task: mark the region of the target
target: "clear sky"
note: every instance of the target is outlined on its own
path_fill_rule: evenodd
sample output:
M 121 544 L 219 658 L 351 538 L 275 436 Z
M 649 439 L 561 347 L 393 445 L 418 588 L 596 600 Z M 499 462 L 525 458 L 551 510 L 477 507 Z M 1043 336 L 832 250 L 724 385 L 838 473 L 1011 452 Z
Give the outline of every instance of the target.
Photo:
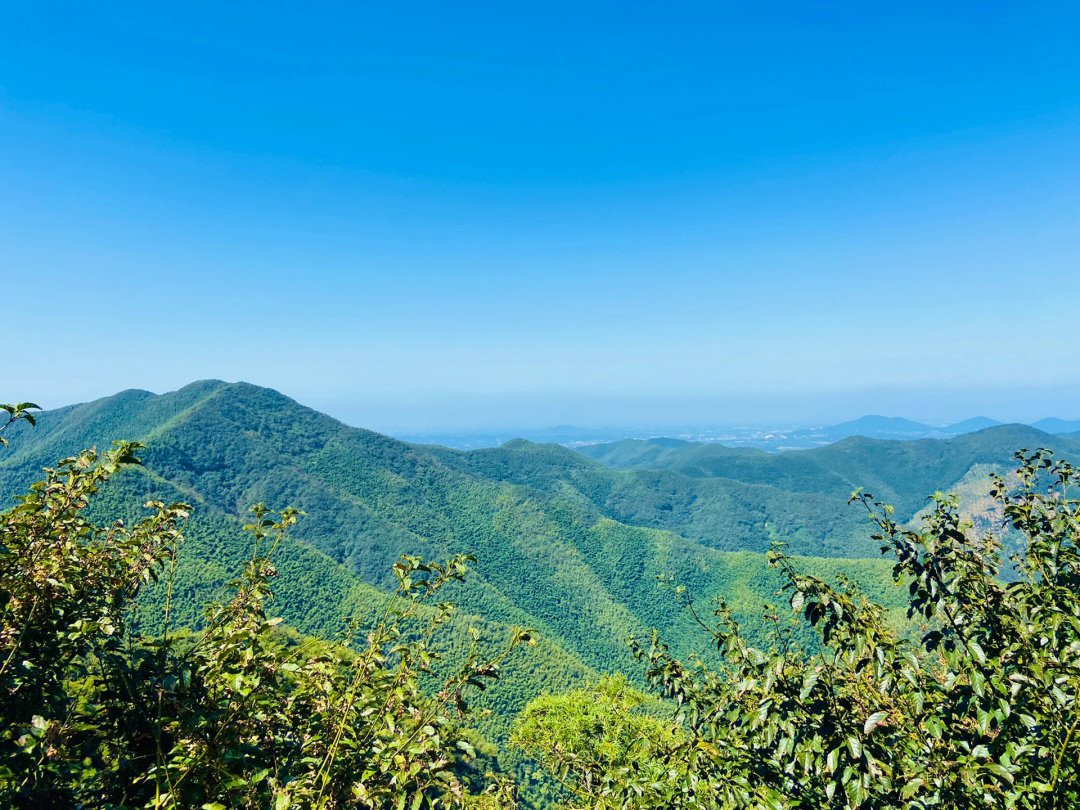
M 206 376 L 268 385 L 354 424 L 386 430 L 652 422 L 837 421 L 869 412 L 945 421 L 982 413 L 1002 419 L 1080 416 L 1080 14 L 1076 3 L 597 4 L 199 4 L 1 3 L 0 24 L 0 400 L 33 398 L 50 407 L 135 387 L 165 391 Z

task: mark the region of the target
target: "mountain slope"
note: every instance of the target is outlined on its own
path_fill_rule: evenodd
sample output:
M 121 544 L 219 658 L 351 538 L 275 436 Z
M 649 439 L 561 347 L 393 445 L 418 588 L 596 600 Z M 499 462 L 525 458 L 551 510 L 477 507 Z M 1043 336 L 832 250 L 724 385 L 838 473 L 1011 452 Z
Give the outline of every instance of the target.
M 351 428 L 268 389 L 206 380 L 162 396 L 136 391 L 43 414 L 36 429 L 18 426 L 0 466 L 0 494 L 7 500 L 38 477 L 40 468 L 82 448 L 123 438 L 143 441 L 144 468 L 123 474 L 103 494 L 102 515 L 130 515 L 148 495 L 189 501 L 196 507 L 178 569 L 176 616 L 185 623 L 198 623 L 201 604 L 234 575 L 251 550 L 238 528 L 252 502 L 305 510 L 294 541 L 281 550 L 278 602 L 283 616 L 301 630 L 333 634 L 343 616 L 368 612 L 389 586 L 390 565 L 403 553 L 439 557 L 462 552 L 476 555 L 475 571 L 453 596 L 465 614 L 480 617 L 499 633 L 509 624 L 537 629 L 545 643 L 521 682 L 508 691 L 514 704 L 529 691 L 578 681 L 596 670 L 633 670 L 624 639 L 658 629 L 679 653 L 700 647 L 700 637 L 655 580 L 671 576 L 704 600 L 723 596 L 752 631 L 780 583 L 761 555 L 774 540 L 807 557 L 799 564 L 825 577 L 848 575 L 889 606 L 902 600 L 858 510 L 845 506 L 849 493 L 860 485 L 895 503 L 903 517 L 915 514 L 928 493 L 962 480 L 974 490 L 973 467 L 1007 462 L 1016 447 L 1046 444 L 1075 449 L 1077 440 L 1006 425 L 950 440 L 884 441 L 853 437 L 822 448 L 776 454 L 675 441 L 623 442 L 571 451 L 561 446 L 517 440 L 497 448 L 465 452 L 400 442 L 366 430 Z M 151 597 L 144 615 L 152 623 L 156 604 Z
M 894 608 L 903 601 L 859 511 L 845 505 L 850 492 L 861 485 L 896 504 L 902 516 L 913 516 L 929 493 L 962 481 L 973 493 L 978 487 L 973 470 L 1008 462 L 1015 447 L 1047 445 L 1074 451 L 1080 441 L 1019 426 L 1000 426 L 951 440 L 884 441 L 855 437 L 825 447 L 777 454 L 666 440 L 592 446 L 577 453 L 558 445 L 515 440 L 500 447 L 466 452 L 402 442 L 341 424 L 270 389 L 206 380 L 162 396 L 136 391 L 43 414 L 36 430 L 20 425 L 10 432 L 11 445 L 0 458 L 0 497 L 6 502 L 40 476 L 40 468 L 88 446 L 129 438 L 145 443 L 144 468 L 128 470 L 109 484 L 95 508 L 103 518 L 132 516 L 147 497 L 188 501 L 196 507 L 178 563 L 174 614 L 181 623 L 198 625 L 203 602 L 216 595 L 250 555 L 250 544 L 239 528 L 251 503 L 262 501 L 277 509 L 290 504 L 307 512 L 278 556 L 277 607 L 286 620 L 303 631 L 333 635 L 346 615 L 369 616 L 390 586 L 390 566 L 403 553 L 435 557 L 467 552 L 477 556 L 469 581 L 450 596 L 462 609 L 454 644 L 462 643 L 469 623 L 498 639 L 513 624 L 538 629 L 542 644 L 514 661 L 507 682 L 486 694 L 480 704 L 496 709 L 486 731 L 500 739 L 513 712 L 539 691 L 568 689 L 602 670 L 636 671 L 625 644 L 627 635 L 646 636 L 656 628 L 679 654 L 701 650 L 701 637 L 656 579 L 671 576 L 704 602 L 722 596 L 753 636 L 781 583 L 761 555 L 773 540 L 787 542 L 804 569 L 828 579 L 840 574 L 859 581 L 874 599 Z M 150 592 L 142 615 L 152 628 L 161 600 Z
M 842 510 L 840 517 L 818 514 L 818 496 L 737 481 L 692 480 L 673 472 L 614 472 L 561 447 L 517 442 L 492 450 L 465 452 L 407 444 L 368 431 L 351 428 L 265 388 L 209 381 L 158 397 L 137 391 L 41 416 L 40 429 L 14 431 L 9 455 L 0 465 L 0 491 L 9 495 L 28 484 L 40 467 L 82 447 L 127 437 L 145 442 L 145 470 L 200 508 L 237 520 L 252 502 L 294 506 L 308 513 L 296 530 L 298 540 L 367 585 L 386 587 L 391 564 L 402 553 L 438 556 L 455 553 L 476 554 L 475 573 L 455 597 L 466 612 L 533 627 L 559 647 L 593 667 L 612 669 L 630 666 L 624 636 L 659 628 L 681 645 L 697 641 L 681 617 L 659 606 L 671 600 L 656 591 L 657 575 L 690 580 L 704 597 L 745 593 L 736 605 L 751 621 L 775 588 L 768 576 L 757 576 L 754 587 L 733 580 L 734 570 L 719 549 L 765 551 L 771 539 L 790 539 L 798 552 L 838 553 L 826 535 L 853 536 L 861 524 L 855 510 Z M 889 566 L 881 560 L 839 561 L 827 565 L 862 579 L 884 581 Z M 759 555 L 752 565 L 766 570 Z
M 1080 442 L 1068 436 L 1053 436 L 1025 425 L 1003 425 L 945 440 L 890 441 L 853 437 L 818 448 L 771 453 L 745 448 L 729 448 L 714 444 L 689 444 L 672 447 L 629 441 L 580 448 L 580 452 L 610 467 L 625 469 L 649 469 L 675 472 L 691 478 L 733 480 L 806 495 L 820 506 L 819 499 L 826 499 L 832 514 L 842 513 L 842 503 L 855 488 L 862 488 L 895 506 L 900 517 L 909 518 L 923 505 L 928 494 L 947 489 L 964 477 L 975 464 L 1008 464 L 1017 448 L 1049 447 L 1067 455 L 1080 452 Z
M 172 626 L 199 627 L 208 602 L 228 596 L 227 582 L 236 578 L 252 555 L 251 536 L 243 531 L 240 517 L 225 513 L 191 490 L 183 491 L 147 467 L 129 467 L 113 477 L 90 502 L 89 515 L 100 523 L 138 518 L 146 500 L 189 501 L 195 507 L 184 531 L 185 540 L 178 553 L 170 605 Z M 275 597 L 271 610 L 300 631 L 332 639 L 344 630 L 346 619 L 358 619 L 362 627 L 371 625 L 385 606 L 389 595 L 312 547 L 287 536 L 272 558 L 280 575 L 270 583 Z M 505 743 L 511 719 L 539 692 L 559 692 L 598 678 L 598 671 L 548 637 L 541 637 L 533 648 L 519 648 L 508 658 L 499 686 L 474 697 L 475 708 L 492 710 L 474 717 L 479 731 L 490 739 Z M 493 651 L 506 644 L 514 629 L 506 620 L 460 612 L 452 618 L 448 632 L 439 636 L 435 649 L 445 654 L 448 666 L 463 659 L 471 639 L 469 627 L 479 629 L 486 649 Z M 136 617 L 142 631 L 159 633 L 165 607 L 165 580 L 144 590 Z M 10 481 L 11 469 L 0 467 L 0 479 Z M 517 764 L 519 758 L 512 754 L 505 760 L 508 767 Z M 421 610 L 420 622 L 431 613 Z

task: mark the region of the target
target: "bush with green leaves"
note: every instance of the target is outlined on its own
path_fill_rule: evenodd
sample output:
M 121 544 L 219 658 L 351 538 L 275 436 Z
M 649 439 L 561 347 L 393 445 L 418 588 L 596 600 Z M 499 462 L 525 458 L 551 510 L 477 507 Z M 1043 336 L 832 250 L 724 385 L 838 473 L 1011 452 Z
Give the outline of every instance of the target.
M 999 543 L 991 536 L 978 536 L 960 518 L 955 498 L 938 493 L 920 530 L 897 525 L 889 507 L 858 491 L 851 499 L 867 507 L 879 531 L 872 537 L 896 557 L 895 578 L 908 591 L 908 626 L 896 629 L 853 583 L 830 584 L 799 572 L 792 559 L 777 550 L 770 560 L 785 576 L 791 623 L 774 610 L 768 618 L 772 639 L 766 650 L 750 646 L 725 604 L 715 604 L 711 618 L 701 616 L 686 590 L 675 588 L 678 597 L 720 654 L 719 666 L 677 659 L 655 635 L 650 643 L 631 642 L 649 683 L 670 708 L 664 729 L 637 734 L 643 720 L 634 705 L 583 691 L 554 702 L 547 698 L 535 702 L 521 717 L 514 739 L 564 783 L 568 807 L 779 808 L 1063 808 L 1080 806 L 1080 505 L 1075 498 L 1078 470 L 1040 451 L 1017 454 L 1016 487 L 994 477 L 989 491 L 1010 527 L 1023 534 L 1027 550 L 1011 561 L 1016 579 L 1002 581 Z M 807 623 L 817 631 L 816 645 L 793 644 L 792 623 Z
M 393 568 L 398 585 L 375 624 L 363 631 L 354 624 L 333 642 L 299 636 L 268 616 L 274 551 L 298 513 L 289 509 L 276 516 L 260 506 L 252 511 L 253 556 L 225 601 L 210 606 L 204 628 L 196 633 L 169 628 L 167 600 L 164 634 L 150 638 L 137 633 L 138 594 L 147 583 L 160 581 L 168 594 L 187 505 L 149 503 L 150 515 L 133 525 L 94 526 L 83 512 L 101 485 L 122 466 L 135 463 L 138 445 L 122 444 L 102 455 L 89 451 L 63 461 L 0 519 L 0 806 L 22 808 L 369 808 L 510 807 L 515 802 L 513 784 L 481 773 L 475 735 L 464 725 L 468 693 L 498 677 L 501 660 L 531 636 L 522 630 L 498 654 L 483 656 L 478 632 L 463 661 L 441 662 L 432 645 L 455 608 L 437 599 L 446 585 L 464 579 L 469 558 L 458 555 L 441 564 L 406 556 Z M 8 411 L 12 418 L 33 418 L 25 407 Z
M 548 765 L 550 777 L 569 795 L 592 796 L 596 776 L 606 781 L 630 776 L 641 788 L 635 799 L 638 803 L 657 807 L 666 806 L 668 788 L 686 775 L 680 774 L 674 779 L 658 771 L 653 778 L 642 778 L 642 765 L 657 763 L 662 754 L 681 738 L 679 731 L 664 715 L 665 708 L 660 700 L 637 689 L 622 675 L 604 677 L 594 686 L 560 695 L 543 696 L 532 701 L 516 720 L 511 741 L 527 755 Z

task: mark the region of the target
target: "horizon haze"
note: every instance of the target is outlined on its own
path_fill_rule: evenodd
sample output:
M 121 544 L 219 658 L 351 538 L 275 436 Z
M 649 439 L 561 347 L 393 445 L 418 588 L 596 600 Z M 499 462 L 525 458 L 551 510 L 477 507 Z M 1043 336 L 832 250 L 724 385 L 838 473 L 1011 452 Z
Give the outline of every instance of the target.
M 983 414 L 950 421 L 921 421 L 893 415 L 865 414 L 852 420 L 729 422 L 610 422 L 591 425 L 577 424 L 501 425 L 489 422 L 475 428 L 381 429 L 375 426 L 352 423 L 300 398 L 290 397 L 295 404 L 332 417 L 346 426 L 374 431 L 401 440 L 419 444 L 440 445 L 462 450 L 497 447 L 515 439 L 525 439 L 531 442 L 560 444 L 572 449 L 587 445 L 632 440 L 674 439 L 680 442 L 721 444 L 733 447 L 754 447 L 774 451 L 814 448 L 852 436 L 897 440 L 925 438 L 951 438 L 985 429 L 1019 424 L 1034 427 L 1048 434 L 1080 433 L 1080 419 L 1066 419 L 1052 415 L 1038 418 L 994 419 Z M 264 391 L 280 396 L 282 392 L 245 381 L 228 382 L 217 379 L 206 379 L 191 382 L 175 390 L 156 392 L 135 388 L 124 389 L 92 400 L 45 406 L 44 411 L 76 411 L 84 406 L 103 407 L 134 393 L 164 399 L 216 386 Z

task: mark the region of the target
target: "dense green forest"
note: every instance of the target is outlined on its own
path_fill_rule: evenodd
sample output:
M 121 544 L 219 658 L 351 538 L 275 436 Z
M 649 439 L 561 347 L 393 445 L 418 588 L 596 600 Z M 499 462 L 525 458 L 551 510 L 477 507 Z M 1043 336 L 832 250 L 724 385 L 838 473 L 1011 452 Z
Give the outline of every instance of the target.
M 631 439 L 582 447 L 577 451 L 613 469 L 673 471 L 695 479 L 719 478 L 750 484 L 762 484 L 788 491 L 824 496 L 836 510 L 856 488 L 865 488 L 893 504 L 898 514 L 908 519 L 926 504 L 928 493 L 953 486 L 975 465 L 1011 466 L 1012 454 L 1018 448 L 1046 447 L 1067 455 L 1080 452 L 1080 442 L 1075 435 L 1052 435 L 1025 425 L 1000 425 L 948 439 L 926 439 L 907 441 L 887 441 L 854 436 L 820 448 L 773 453 L 751 448 L 730 448 L 716 444 Z
M 660 628 L 676 643 L 691 632 L 654 582 L 662 574 L 692 585 L 705 598 L 723 594 L 748 618 L 756 616 L 778 586 L 761 556 L 775 539 L 789 539 L 792 553 L 830 555 L 825 543 L 800 542 L 798 527 L 812 522 L 812 495 L 751 485 L 693 481 L 677 474 L 611 471 L 562 447 L 514 442 L 498 449 L 464 452 L 408 444 L 344 425 L 269 390 L 248 385 L 203 382 L 160 397 L 137 391 L 42 415 L 33 431 L 21 426 L 11 432 L 8 458 L 0 464 L 0 492 L 7 500 L 40 476 L 40 469 L 85 447 L 105 447 L 119 438 L 145 443 L 141 469 L 120 474 L 102 495 L 101 516 L 131 511 L 148 496 L 184 500 L 197 507 L 181 559 L 183 589 L 193 607 L 216 593 L 247 550 L 238 527 L 251 503 L 296 507 L 306 513 L 295 529 L 295 550 L 305 554 L 295 592 L 278 596 L 289 621 L 304 631 L 326 632 L 345 612 L 336 598 L 310 599 L 310 592 L 354 592 L 353 583 L 387 588 L 390 568 L 402 553 L 433 557 L 467 552 L 476 556 L 475 575 L 453 595 L 464 612 L 534 629 L 573 658 L 595 669 L 616 670 L 630 663 L 624 637 Z M 824 537 L 838 524 L 854 538 L 860 531 L 868 559 L 807 561 L 819 573 L 841 572 L 860 580 L 887 604 L 899 605 L 901 597 L 889 583 L 888 566 L 866 540 L 866 517 L 830 502 L 831 512 L 805 530 Z
M 776 643 L 775 602 L 797 574 L 823 583 L 858 582 L 858 593 L 881 608 L 881 627 L 912 631 L 903 611 L 911 593 L 894 581 L 893 561 L 881 558 L 867 512 L 846 505 L 852 490 L 865 485 L 907 521 L 926 505 L 927 493 L 961 484 L 976 497 L 986 473 L 1007 465 L 1016 447 L 1052 446 L 1068 452 L 1076 438 L 1048 436 L 1030 428 L 1003 426 L 947 441 L 888 442 L 855 438 L 814 450 L 777 454 L 666 442 L 625 442 L 586 449 L 602 463 L 558 446 L 515 441 L 496 449 L 465 452 L 406 443 L 343 425 L 266 388 L 206 381 L 163 396 L 137 391 L 38 415 L 36 427 L 18 420 L 3 433 L 9 442 L 0 461 L 0 496 L 8 505 L 60 459 L 119 440 L 140 441 L 140 465 L 116 464 L 78 517 L 106 527 L 118 519 L 137 526 L 147 502 L 190 504 L 181 522 L 183 541 L 168 560 L 169 578 L 140 585 L 127 626 L 134 638 L 156 638 L 167 628 L 211 628 L 205 606 L 236 592 L 235 578 L 253 561 L 252 535 L 243 529 L 251 503 L 300 509 L 304 514 L 275 541 L 272 610 L 302 637 L 337 638 L 350 618 L 360 627 L 378 626 L 379 611 L 401 582 L 393 566 L 405 555 L 440 561 L 470 555 L 469 574 L 440 583 L 440 599 L 457 606 L 423 648 L 439 659 L 414 674 L 419 688 L 453 676 L 452 662 L 506 653 L 498 685 L 469 698 L 475 710 L 468 721 L 492 766 L 529 786 L 533 767 L 521 751 L 537 753 L 542 729 L 534 726 L 530 744 L 509 745 L 512 721 L 540 694 L 590 694 L 604 673 L 625 672 L 631 680 L 608 695 L 618 703 L 657 677 L 641 667 L 627 639 L 663 638 L 663 655 L 722 667 L 725 645 L 704 645 L 680 595 L 691 594 L 698 605 L 723 600 L 725 620 L 739 627 L 739 642 L 768 648 Z M 785 628 L 785 645 L 812 651 L 822 644 L 812 621 Z M 399 628 L 409 640 L 439 609 L 421 604 Z M 541 802 L 566 775 L 555 768 L 524 798 Z M 786 542 L 794 568 L 768 563 L 767 550 L 776 541 Z M 523 626 L 531 629 L 529 646 L 514 644 Z M 666 726 L 661 736 L 671 741 L 679 734 Z

